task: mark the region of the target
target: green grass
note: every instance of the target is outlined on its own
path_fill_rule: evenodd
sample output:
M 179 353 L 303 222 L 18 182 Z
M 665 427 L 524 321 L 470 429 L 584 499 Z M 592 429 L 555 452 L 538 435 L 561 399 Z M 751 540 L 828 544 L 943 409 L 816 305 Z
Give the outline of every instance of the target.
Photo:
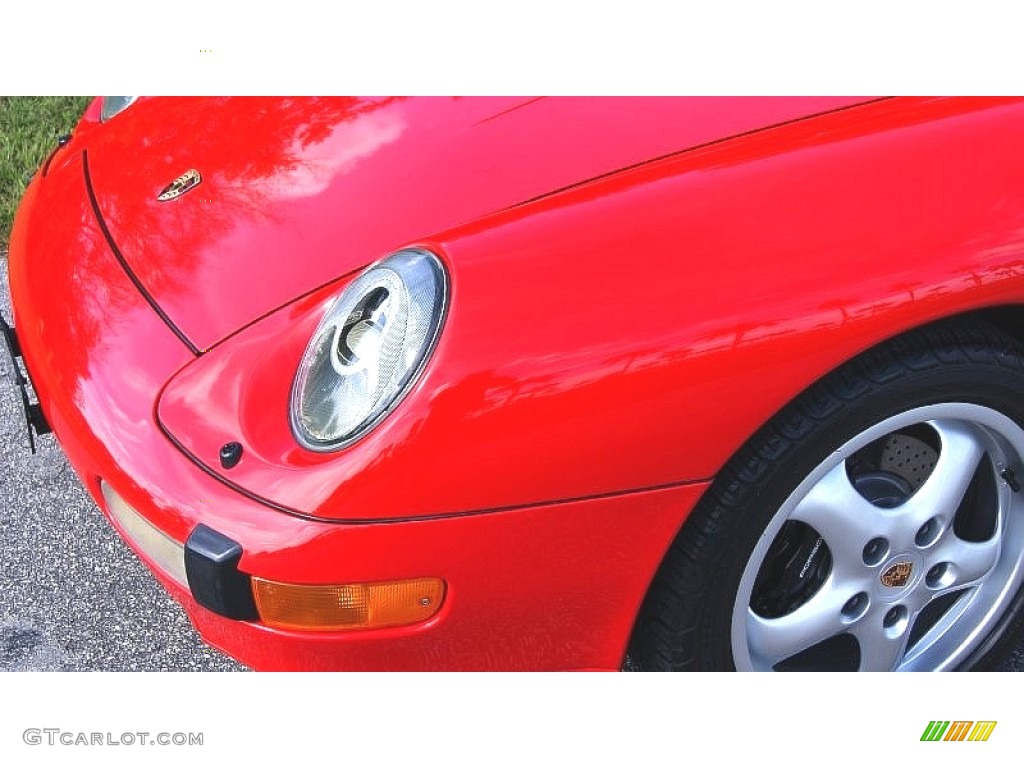
M 90 97 L 0 97 L 0 253 L 5 252 L 15 211 L 31 174 L 35 171 L 55 146 L 57 136 L 70 131 L 90 101 Z

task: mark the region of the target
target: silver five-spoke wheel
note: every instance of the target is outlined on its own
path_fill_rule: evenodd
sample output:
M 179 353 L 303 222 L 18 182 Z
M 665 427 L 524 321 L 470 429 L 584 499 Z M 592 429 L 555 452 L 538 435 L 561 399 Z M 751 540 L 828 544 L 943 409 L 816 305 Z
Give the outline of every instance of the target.
M 887 419 L 856 436 L 818 466 L 785 501 L 758 542 L 742 575 L 734 608 L 732 632 L 733 656 L 738 669 L 766 670 L 779 669 L 939 670 L 955 668 L 973 651 L 1003 613 L 1020 586 L 1024 559 L 1024 507 L 1015 474 L 1024 456 L 1024 431 L 1007 416 L 986 407 L 961 402 L 919 407 Z

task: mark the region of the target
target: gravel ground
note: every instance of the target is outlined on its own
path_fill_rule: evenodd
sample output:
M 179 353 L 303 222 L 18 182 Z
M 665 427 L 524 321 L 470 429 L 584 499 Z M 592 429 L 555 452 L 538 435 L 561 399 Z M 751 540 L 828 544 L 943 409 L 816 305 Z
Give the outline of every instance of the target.
M 38 440 L 39 454 L 30 455 L 19 400 L 5 352 L 0 355 L 0 541 L 0 670 L 239 670 L 243 667 L 202 643 L 183 612 L 115 534 L 80 483 L 51 435 Z M 6 262 L 0 254 L 0 308 L 10 320 Z
M 0 541 L 4 544 L 0 565 L 0 670 L 240 670 L 244 668 L 201 642 L 180 607 L 163 592 L 151 575 L 114 533 L 77 479 L 52 437 L 39 439 L 39 454 L 30 455 L 19 402 L 5 353 L 0 356 Z M 6 261 L 0 253 L 0 308 L 10 320 Z M 1017 647 L 1005 671 L 1024 671 L 1024 640 Z

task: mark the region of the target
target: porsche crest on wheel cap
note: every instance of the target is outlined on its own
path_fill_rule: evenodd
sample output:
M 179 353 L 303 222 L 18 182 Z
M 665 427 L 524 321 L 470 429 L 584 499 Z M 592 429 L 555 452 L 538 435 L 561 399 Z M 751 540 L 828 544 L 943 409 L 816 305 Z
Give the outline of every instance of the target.
M 881 575 L 880 579 L 884 586 L 898 588 L 906 585 L 913 570 L 913 566 L 912 562 L 907 561 L 895 563 L 886 569 Z
M 157 198 L 160 201 L 169 201 L 177 198 L 200 184 L 202 180 L 200 173 L 194 169 L 190 169 L 163 188 Z

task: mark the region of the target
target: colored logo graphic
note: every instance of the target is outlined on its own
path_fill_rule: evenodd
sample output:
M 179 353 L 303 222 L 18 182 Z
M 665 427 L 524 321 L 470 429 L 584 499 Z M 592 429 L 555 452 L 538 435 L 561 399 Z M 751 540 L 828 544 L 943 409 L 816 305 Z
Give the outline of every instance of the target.
M 913 564 L 910 562 L 900 562 L 892 565 L 881 575 L 881 582 L 887 587 L 902 587 L 906 585 L 913 569 Z
M 920 740 L 925 741 L 987 741 L 998 721 L 930 721 Z
M 202 180 L 200 173 L 194 169 L 190 169 L 163 188 L 157 198 L 160 202 L 172 200 L 177 198 L 200 184 Z

